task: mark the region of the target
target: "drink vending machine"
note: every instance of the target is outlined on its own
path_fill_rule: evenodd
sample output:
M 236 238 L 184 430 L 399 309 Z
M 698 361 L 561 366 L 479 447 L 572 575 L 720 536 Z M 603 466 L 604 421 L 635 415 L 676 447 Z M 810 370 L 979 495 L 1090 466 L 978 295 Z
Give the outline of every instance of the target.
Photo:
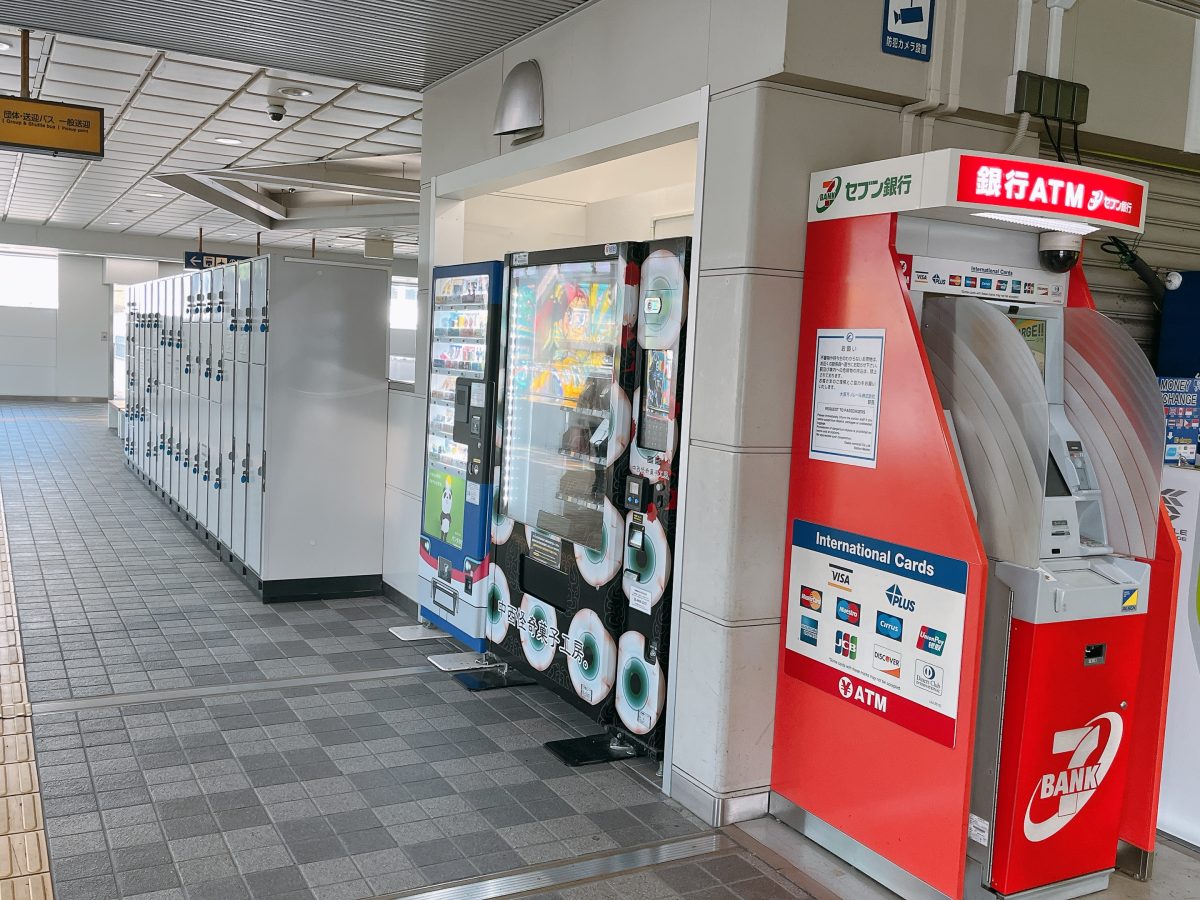
M 479 654 L 486 649 L 486 599 L 491 568 L 491 517 L 493 504 L 496 393 L 499 370 L 503 264 L 497 261 L 434 268 L 430 331 L 430 370 L 424 494 L 418 568 L 422 583 L 419 617 L 460 641 Z M 396 633 L 404 639 L 420 638 L 429 629 L 409 628 Z
M 1146 184 L 1079 166 L 956 150 L 946 150 L 817 173 L 812 181 L 800 341 L 770 811 L 905 897 L 1076 897 L 1104 889 L 1117 862 L 1145 876 L 1154 841 L 1179 549 L 1159 498 L 1164 418 L 1155 376 L 1136 342 L 1096 310 L 1078 261 L 1083 234 L 1102 228 L 1140 233 L 1145 218 Z
M 496 572 L 489 591 L 487 636 L 497 652 L 610 728 L 605 738 L 550 743 L 550 749 L 572 765 L 643 753 L 661 753 L 671 601 L 671 585 L 690 239 L 670 240 L 509 254 L 505 379 L 501 420 L 501 489 L 492 531 Z

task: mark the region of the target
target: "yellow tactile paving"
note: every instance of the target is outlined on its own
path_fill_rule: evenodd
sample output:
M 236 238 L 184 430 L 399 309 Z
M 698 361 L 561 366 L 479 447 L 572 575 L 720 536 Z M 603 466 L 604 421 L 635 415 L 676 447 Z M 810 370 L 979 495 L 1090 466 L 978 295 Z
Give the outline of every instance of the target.
M 17 877 L 0 881 L 0 900 L 52 900 L 53 895 L 50 877 L 47 872 L 37 874 Z
M 31 710 L 25 679 L 16 602 L 4 525 L 3 508 L 0 504 L 0 900 L 54 900 L 43 819 L 32 729 Z

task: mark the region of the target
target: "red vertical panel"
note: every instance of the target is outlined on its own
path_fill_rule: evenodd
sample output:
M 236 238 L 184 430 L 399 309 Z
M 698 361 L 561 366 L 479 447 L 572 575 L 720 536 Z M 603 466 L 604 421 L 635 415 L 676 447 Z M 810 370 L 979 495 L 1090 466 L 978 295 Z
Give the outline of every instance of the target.
M 956 744 L 945 747 L 791 676 L 781 664 L 778 686 L 773 768 L 773 790 L 952 898 L 962 895 L 986 569 L 986 558 L 913 313 L 900 278 L 894 244 L 895 216 L 879 215 L 809 224 L 800 337 L 788 523 L 800 519 L 961 559 L 969 568 Z M 817 329 L 887 329 L 881 393 L 877 469 L 811 460 L 808 455 Z M 786 563 L 783 609 L 786 620 L 790 557 Z

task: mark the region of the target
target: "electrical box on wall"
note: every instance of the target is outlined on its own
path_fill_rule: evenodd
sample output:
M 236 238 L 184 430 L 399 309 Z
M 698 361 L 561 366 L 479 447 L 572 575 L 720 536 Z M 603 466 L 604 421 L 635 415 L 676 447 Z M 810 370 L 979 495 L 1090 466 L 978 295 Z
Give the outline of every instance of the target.
M 1086 123 L 1090 90 L 1086 85 L 1049 77 L 1022 70 L 1016 77 L 1013 113 L 1029 113 L 1032 117 L 1053 120 L 1075 125 Z

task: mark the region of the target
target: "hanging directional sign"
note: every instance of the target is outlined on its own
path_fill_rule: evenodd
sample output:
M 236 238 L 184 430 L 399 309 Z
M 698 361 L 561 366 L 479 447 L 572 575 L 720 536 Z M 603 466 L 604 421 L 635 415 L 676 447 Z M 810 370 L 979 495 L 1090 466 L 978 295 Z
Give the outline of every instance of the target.
M 196 251 L 186 251 L 184 257 L 184 266 L 188 269 L 202 269 L 225 265 L 229 263 L 248 259 L 251 257 L 226 254 L 218 254 Z
M 882 33 L 882 51 L 885 53 L 928 62 L 931 56 L 933 30 L 934 0 L 884 0 L 884 17 Z
M 6 96 L 0 96 L 0 150 L 53 155 L 85 159 L 102 159 L 104 155 L 104 112 L 102 108 Z

